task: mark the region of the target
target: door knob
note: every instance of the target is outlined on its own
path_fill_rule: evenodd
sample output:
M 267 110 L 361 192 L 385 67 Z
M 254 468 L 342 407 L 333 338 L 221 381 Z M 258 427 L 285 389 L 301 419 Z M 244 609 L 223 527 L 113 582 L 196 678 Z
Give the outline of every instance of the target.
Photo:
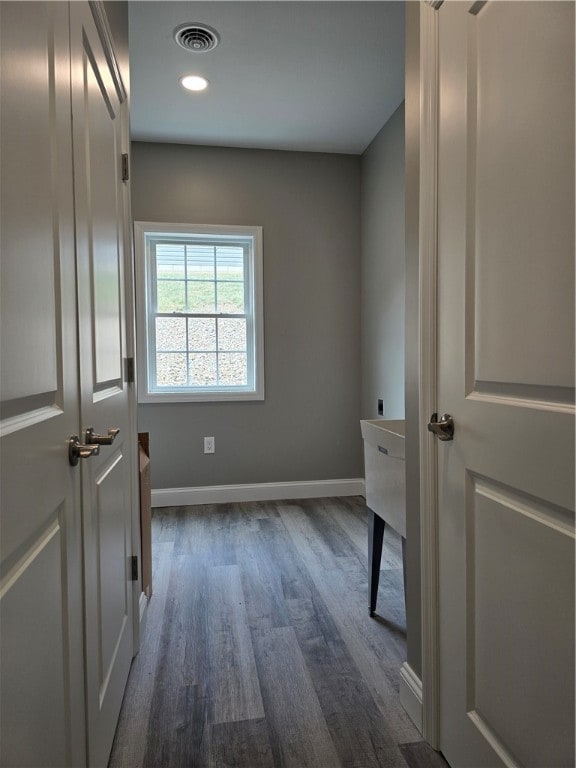
M 98 455 L 100 451 L 100 446 L 96 444 L 81 444 L 78 436 L 74 435 L 69 438 L 68 443 L 68 452 L 69 462 L 71 466 L 77 466 L 79 459 L 85 459 L 95 455 Z
M 434 434 L 439 440 L 445 441 L 449 441 L 453 440 L 454 430 L 454 422 L 452 418 L 449 414 L 444 414 L 439 422 L 437 413 L 433 413 L 427 426 L 428 430 Z
M 90 427 L 85 430 L 85 442 L 87 443 L 101 445 L 111 445 L 120 431 L 119 428 L 109 428 L 106 435 L 96 434 L 93 427 Z

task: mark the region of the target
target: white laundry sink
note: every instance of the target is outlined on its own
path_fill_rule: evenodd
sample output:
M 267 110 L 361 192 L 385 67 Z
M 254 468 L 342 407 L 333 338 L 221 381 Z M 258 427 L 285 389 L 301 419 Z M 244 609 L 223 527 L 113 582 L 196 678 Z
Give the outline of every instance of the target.
M 403 537 L 406 538 L 405 477 L 405 420 L 394 420 L 377 419 L 360 421 L 364 444 L 366 499 L 367 506 Z

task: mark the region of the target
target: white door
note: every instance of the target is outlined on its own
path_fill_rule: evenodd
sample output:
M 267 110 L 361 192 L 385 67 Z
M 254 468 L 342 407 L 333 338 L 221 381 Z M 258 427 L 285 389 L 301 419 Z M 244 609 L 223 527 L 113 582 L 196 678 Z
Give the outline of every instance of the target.
M 439 7 L 438 282 L 438 409 L 454 417 L 454 441 L 438 442 L 440 633 L 440 747 L 453 767 L 495 768 L 502 765 L 558 768 L 574 765 L 574 4 L 569 2 L 447 2 Z
M 5 766 L 81 766 L 85 764 L 80 489 L 81 466 L 69 466 L 67 438 L 78 431 L 76 288 L 74 241 L 68 6 L 63 3 L 1 2 L 0 6 L 1 54 L 0 112 L 1 290 L 1 484 L 0 635 L 0 765 Z
M 131 564 L 131 477 L 136 470 L 130 422 L 130 388 L 125 380 L 126 326 L 124 272 L 124 218 L 127 214 L 127 194 L 122 181 L 122 154 L 129 151 L 123 144 L 125 133 L 123 121 L 127 119 L 126 94 L 108 42 L 106 23 L 98 14 L 94 18 L 87 4 L 71 3 L 72 79 L 76 241 L 78 273 L 78 307 L 82 436 L 86 442 L 95 442 L 84 431 L 91 427 L 104 438 L 99 454 L 82 463 L 85 580 L 85 611 L 88 748 L 88 763 L 93 768 L 106 766 L 132 657 L 133 645 Z M 105 445 L 109 429 L 119 430 L 112 443 Z

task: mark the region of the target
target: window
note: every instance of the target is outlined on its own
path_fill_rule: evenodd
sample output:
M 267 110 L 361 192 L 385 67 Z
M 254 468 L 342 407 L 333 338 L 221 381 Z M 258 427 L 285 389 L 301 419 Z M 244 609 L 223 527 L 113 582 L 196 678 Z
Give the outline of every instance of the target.
M 262 279 L 262 231 L 260 227 L 207 226 L 135 222 L 135 239 L 138 289 L 137 313 L 139 346 L 139 400 L 143 402 L 215 400 L 257 400 L 264 399 Z

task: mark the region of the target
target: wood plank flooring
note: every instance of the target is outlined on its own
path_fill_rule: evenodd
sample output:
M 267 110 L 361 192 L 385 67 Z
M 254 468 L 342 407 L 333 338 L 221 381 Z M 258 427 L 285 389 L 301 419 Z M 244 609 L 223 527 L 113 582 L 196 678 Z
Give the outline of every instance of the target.
M 366 510 L 362 497 L 246 503 L 156 509 L 153 516 L 153 589 L 139 655 L 134 659 L 108 768 L 440 768 L 447 764 L 424 743 L 399 702 L 399 670 L 405 658 L 405 625 L 400 540 L 392 530 L 386 529 L 377 616 L 368 618 L 367 535 Z

